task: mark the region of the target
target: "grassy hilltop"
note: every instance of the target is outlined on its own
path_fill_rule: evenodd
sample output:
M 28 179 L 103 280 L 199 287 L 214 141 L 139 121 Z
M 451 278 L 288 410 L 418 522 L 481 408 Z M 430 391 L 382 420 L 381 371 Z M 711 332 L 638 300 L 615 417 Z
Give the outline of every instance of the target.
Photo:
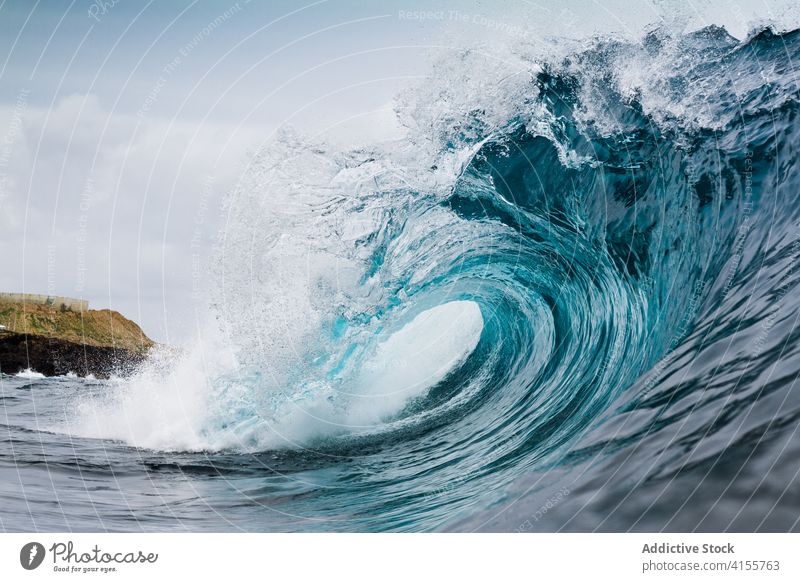
M 95 310 L 77 311 L 39 304 L 0 301 L 0 325 L 4 325 L 8 332 L 54 338 L 77 344 L 100 347 L 112 347 L 139 353 L 145 352 L 154 345 L 137 324 L 113 310 Z

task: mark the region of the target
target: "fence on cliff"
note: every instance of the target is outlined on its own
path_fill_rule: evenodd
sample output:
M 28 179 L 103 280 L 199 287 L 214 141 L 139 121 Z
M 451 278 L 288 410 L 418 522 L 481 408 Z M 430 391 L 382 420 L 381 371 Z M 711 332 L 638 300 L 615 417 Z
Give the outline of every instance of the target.
M 66 309 L 74 311 L 87 311 L 90 303 L 86 300 L 83 300 L 60 296 L 36 294 L 10 293 L 0 293 L 0 302 L 8 302 L 46 305 L 61 309 Z

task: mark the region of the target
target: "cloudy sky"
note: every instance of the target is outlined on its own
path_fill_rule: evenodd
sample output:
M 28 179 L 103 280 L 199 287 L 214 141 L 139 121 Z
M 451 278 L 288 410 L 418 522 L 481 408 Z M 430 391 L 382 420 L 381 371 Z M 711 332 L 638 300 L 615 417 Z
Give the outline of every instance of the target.
M 0 2 L 0 290 L 67 295 L 88 299 L 93 308 L 114 308 L 140 323 L 151 338 L 181 344 L 193 335 L 198 305 L 192 292 L 209 283 L 204 276 L 215 235 L 224 222 L 219 202 L 241 174 L 250 153 L 269 141 L 277 129 L 286 125 L 348 143 L 366 142 L 392 132 L 392 98 L 401 88 L 425 79 L 432 58 L 467 42 L 495 42 L 504 37 L 581 36 L 597 31 L 639 35 L 648 24 L 663 22 L 677 28 L 695 28 L 712 22 L 726 25 L 731 33 L 742 37 L 753 23 L 773 19 L 784 23 L 791 16 L 793 1 L 697 0 L 608 1 L 568 0 L 507 3 L 483 1 L 260 1 L 26 0 Z

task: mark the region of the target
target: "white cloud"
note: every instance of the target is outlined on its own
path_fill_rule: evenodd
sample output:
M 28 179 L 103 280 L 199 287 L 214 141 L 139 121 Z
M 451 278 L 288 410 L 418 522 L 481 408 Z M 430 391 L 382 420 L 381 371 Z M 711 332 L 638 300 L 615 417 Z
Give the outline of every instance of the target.
M 71 95 L 60 100 L 53 108 L 7 105 L 0 107 L 0 141 L 11 136 L 7 155 L 0 157 L 0 177 L 4 178 L 0 208 L 0 244 L 4 250 L 0 289 L 84 296 L 97 308 L 109 306 L 141 321 L 146 331 L 161 339 L 184 340 L 193 306 L 187 295 L 197 283 L 192 277 L 198 260 L 204 264 L 218 226 L 218 210 L 222 195 L 232 187 L 247 158 L 247 150 L 258 146 L 266 133 L 263 128 L 239 128 L 213 123 L 201 124 L 116 114 L 106 110 L 94 95 Z M 180 324 L 181 330 L 175 338 L 169 326 Z

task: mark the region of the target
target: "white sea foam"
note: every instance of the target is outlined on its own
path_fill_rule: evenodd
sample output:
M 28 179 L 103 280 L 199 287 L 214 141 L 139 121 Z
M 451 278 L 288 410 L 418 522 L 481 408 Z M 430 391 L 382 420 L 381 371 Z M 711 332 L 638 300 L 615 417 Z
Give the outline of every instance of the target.
M 196 349 L 175 361 L 171 356 L 155 356 L 150 365 L 132 379 L 113 381 L 104 396 L 83 398 L 76 406 L 77 414 L 65 429 L 76 436 L 117 440 L 136 447 L 164 450 L 257 450 L 302 445 L 310 439 L 373 428 L 384 420 L 401 411 L 408 402 L 423 395 L 463 361 L 476 348 L 483 326 L 483 318 L 477 305 L 470 301 L 453 301 L 424 311 L 383 341 L 376 344 L 353 380 L 338 390 L 323 381 L 305 386 L 302 392 L 282 391 L 283 399 L 266 401 L 257 396 L 262 392 L 269 392 L 261 374 L 247 375 L 238 366 L 232 353 L 218 343 L 197 344 Z
M 35 371 L 30 368 L 28 368 L 16 374 L 16 377 L 26 379 L 40 379 L 45 378 L 45 375 L 41 373 Z

